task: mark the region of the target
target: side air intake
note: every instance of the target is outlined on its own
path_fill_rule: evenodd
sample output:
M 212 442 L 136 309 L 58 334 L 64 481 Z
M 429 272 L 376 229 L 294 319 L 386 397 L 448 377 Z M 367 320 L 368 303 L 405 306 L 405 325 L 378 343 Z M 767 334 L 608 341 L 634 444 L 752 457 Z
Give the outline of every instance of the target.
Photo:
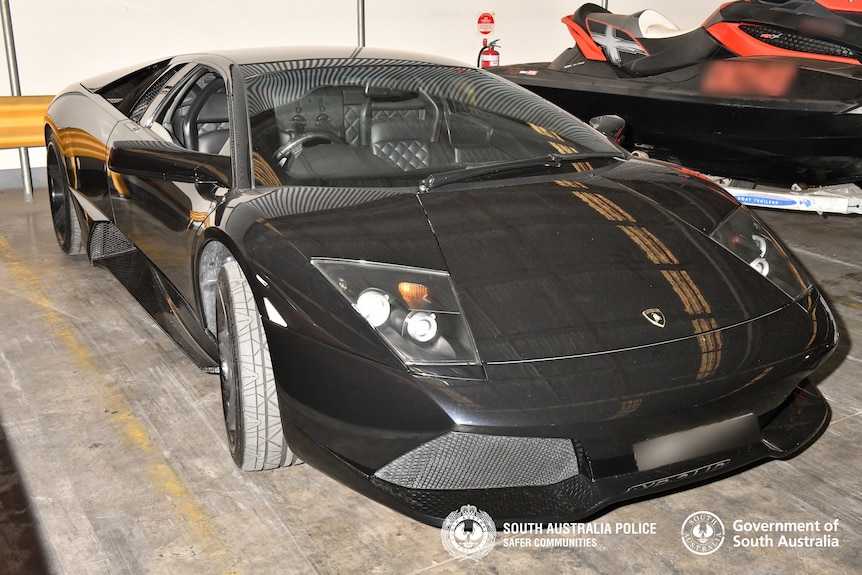
M 92 260 L 94 261 L 135 251 L 136 247 L 129 238 L 122 233 L 112 222 L 97 222 L 91 233 L 89 241 L 89 253 Z

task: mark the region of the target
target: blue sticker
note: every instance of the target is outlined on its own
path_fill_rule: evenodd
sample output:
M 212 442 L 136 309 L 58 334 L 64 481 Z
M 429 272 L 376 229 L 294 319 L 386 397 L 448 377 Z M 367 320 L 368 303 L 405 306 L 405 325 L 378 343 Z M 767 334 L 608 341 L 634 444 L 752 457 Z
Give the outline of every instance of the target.
M 771 207 L 784 207 L 797 205 L 798 201 L 794 199 L 778 199 L 744 195 L 735 195 L 736 199 L 742 203 L 748 205 Z

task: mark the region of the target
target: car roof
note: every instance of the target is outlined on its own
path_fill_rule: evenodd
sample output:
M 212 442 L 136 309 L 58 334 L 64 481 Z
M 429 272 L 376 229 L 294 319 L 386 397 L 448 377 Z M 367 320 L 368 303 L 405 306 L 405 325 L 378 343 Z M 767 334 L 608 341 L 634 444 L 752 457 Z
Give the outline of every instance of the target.
M 432 55 L 406 51 L 377 48 L 341 46 L 284 46 L 275 47 L 204 51 L 163 58 L 113 71 L 83 80 L 80 84 L 90 91 L 96 91 L 122 78 L 153 66 L 175 60 L 210 62 L 221 60 L 223 64 L 246 65 L 285 61 L 310 61 L 312 66 L 325 66 L 327 60 L 353 60 L 359 63 L 363 61 L 382 63 L 386 61 L 410 62 L 459 67 L 468 66 L 462 62 Z
M 325 59 L 354 60 L 388 60 L 409 61 L 452 66 L 465 66 L 464 62 L 432 55 L 400 50 L 366 47 L 332 46 L 285 46 L 281 47 L 255 48 L 203 52 L 199 55 L 220 56 L 238 65 L 257 64 L 270 62 Z

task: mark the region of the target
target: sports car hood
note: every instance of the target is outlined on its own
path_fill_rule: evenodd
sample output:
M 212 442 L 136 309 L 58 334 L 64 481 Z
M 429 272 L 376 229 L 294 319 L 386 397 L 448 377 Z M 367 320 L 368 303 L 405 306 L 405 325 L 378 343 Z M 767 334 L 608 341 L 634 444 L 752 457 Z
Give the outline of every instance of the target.
M 790 299 L 750 267 L 706 236 L 710 230 L 692 226 L 710 227 L 709 217 L 679 217 L 680 212 L 667 209 L 668 186 L 662 206 L 654 199 L 664 191 L 653 182 L 619 184 L 598 176 L 580 182 L 564 181 L 423 194 L 421 198 L 459 296 L 483 362 L 506 362 L 576 356 L 644 346 L 703 334 L 761 317 L 787 304 Z

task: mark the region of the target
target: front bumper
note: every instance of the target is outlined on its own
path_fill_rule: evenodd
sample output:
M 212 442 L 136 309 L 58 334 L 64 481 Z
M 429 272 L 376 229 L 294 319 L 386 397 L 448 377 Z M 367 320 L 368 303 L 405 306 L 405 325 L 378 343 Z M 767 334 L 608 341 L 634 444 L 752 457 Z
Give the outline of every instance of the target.
M 292 351 L 273 354 L 285 433 L 292 449 L 309 464 L 367 496 L 426 523 L 440 525 L 446 516 L 468 503 L 488 513 L 496 522 L 583 521 L 609 505 L 708 480 L 767 459 L 790 457 L 821 435 L 829 420 L 828 403 L 806 378 L 834 350 L 837 340 L 834 320 L 825 302 L 813 291 L 803 307 L 795 304 L 761 320 L 722 331 L 720 337 L 683 340 L 667 346 L 633 349 L 623 353 L 510 366 L 486 366 L 490 382 L 457 385 L 406 374 L 278 328 L 268 332 L 271 349 Z M 739 418 L 746 419 L 742 435 L 718 436 L 692 452 L 686 444 L 679 454 L 646 465 L 634 455 L 643 443 L 672 436 L 694 430 L 700 432 Z
M 576 442 L 572 442 L 572 450 L 577 459 L 562 470 L 570 477 L 548 485 L 458 489 L 412 488 L 396 484 L 357 468 L 305 437 L 292 436 L 292 446 L 311 462 L 360 492 L 409 516 L 432 525 L 441 525 L 446 516 L 468 503 L 489 514 L 499 526 L 506 522 L 551 522 L 584 520 L 613 504 L 705 481 L 768 459 L 781 459 L 791 457 L 814 441 L 827 427 L 830 415 L 828 404 L 815 386 L 805 379 L 779 408 L 759 418 L 760 438 L 753 442 L 645 471 L 638 471 L 636 464 L 626 472 L 601 478 L 595 470 L 589 454 Z M 453 468 L 474 469 L 498 464 L 492 452 L 467 455 L 449 464 Z M 353 472 L 346 474 L 345 465 Z

